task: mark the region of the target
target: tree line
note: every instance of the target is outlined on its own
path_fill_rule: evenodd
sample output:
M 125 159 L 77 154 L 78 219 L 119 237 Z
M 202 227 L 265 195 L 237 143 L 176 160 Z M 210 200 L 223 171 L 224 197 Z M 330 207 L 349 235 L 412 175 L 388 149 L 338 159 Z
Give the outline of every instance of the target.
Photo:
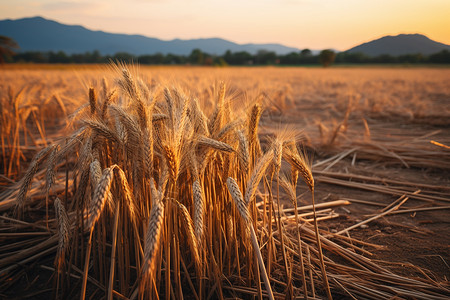
M 314 55 L 310 50 L 306 49 L 299 52 L 293 52 L 283 55 L 278 55 L 274 52 L 261 50 L 254 54 L 243 51 L 235 52 L 227 51 L 222 55 L 212 55 L 204 52 L 199 49 L 195 49 L 188 55 L 163 54 L 161 53 L 141 55 L 137 56 L 124 52 L 120 52 L 113 55 L 102 55 L 97 51 L 88 52 L 76 54 L 67 54 L 63 51 L 53 52 L 28 51 L 17 53 L 5 58 L 5 62 L 16 63 L 66 63 L 85 64 L 106 63 L 112 61 L 136 62 L 141 64 L 158 65 L 213 65 L 217 66 L 236 65 L 321 65 L 326 66 L 333 64 L 425 64 L 429 63 L 436 64 L 450 64 L 450 51 L 444 50 L 431 55 L 413 54 L 394 56 L 386 54 L 377 56 L 369 56 L 362 53 L 350 53 L 344 52 L 336 53 L 331 50 L 324 50 Z
M 33 51 L 15 52 L 18 47 L 11 39 L 0 36 L 0 62 L 15 63 L 62 63 L 89 64 L 106 63 L 113 61 L 135 62 L 140 64 L 157 65 L 205 65 L 209 66 L 262 65 L 319 65 L 328 66 L 332 64 L 434 64 L 450 64 L 450 51 L 444 50 L 431 55 L 413 54 L 394 56 L 386 54 L 377 56 L 369 56 L 362 53 L 352 53 L 344 52 L 336 53 L 332 50 L 328 49 L 315 53 L 308 49 L 304 49 L 298 52 L 293 52 L 283 55 L 270 51 L 261 50 L 254 54 L 244 51 L 233 52 L 228 50 L 222 55 L 213 55 L 194 48 L 189 55 L 161 54 L 163 53 L 136 55 L 124 52 L 120 52 L 113 55 L 103 55 L 97 50 L 89 52 L 74 54 L 67 54 L 62 51 Z M 3 42 L 2 38 L 6 38 Z

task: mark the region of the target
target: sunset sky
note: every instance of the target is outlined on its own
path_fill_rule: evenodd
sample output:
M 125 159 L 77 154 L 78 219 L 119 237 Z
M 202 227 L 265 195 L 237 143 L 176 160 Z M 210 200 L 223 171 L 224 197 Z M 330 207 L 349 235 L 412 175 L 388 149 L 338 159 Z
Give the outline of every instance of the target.
M 298 48 L 346 50 L 361 43 L 387 35 L 396 35 L 400 33 L 422 33 L 432 39 L 450 45 L 450 0 L 379 0 L 375 1 L 351 0 L 232 0 L 225 1 L 207 0 L 72 0 L 61 1 L 41 0 L 0 0 L 0 19 L 16 19 L 25 17 L 40 16 L 66 24 L 81 25 L 93 30 L 100 30 L 115 33 L 140 34 L 165 40 L 177 38 L 184 39 L 218 37 L 239 43 L 278 43 Z

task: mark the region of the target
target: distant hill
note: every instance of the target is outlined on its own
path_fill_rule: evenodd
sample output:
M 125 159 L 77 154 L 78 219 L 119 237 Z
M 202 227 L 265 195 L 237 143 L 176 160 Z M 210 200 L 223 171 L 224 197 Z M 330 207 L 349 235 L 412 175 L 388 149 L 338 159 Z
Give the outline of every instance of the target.
M 299 49 L 285 46 L 278 44 L 238 44 L 219 38 L 214 38 L 183 40 L 177 39 L 166 41 L 139 35 L 116 34 L 99 31 L 91 31 L 81 26 L 73 25 L 66 25 L 39 17 L 34 17 L 14 20 L 0 20 L 0 35 L 4 35 L 12 38 L 19 44 L 21 52 L 28 51 L 63 51 L 68 54 L 81 53 L 97 50 L 103 55 L 110 55 L 120 52 L 126 52 L 136 55 L 161 53 L 166 54 L 170 53 L 178 55 L 189 55 L 193 49 L 198 48 L 207 53 L 221 55 L 230 49 L 232 52 L 245 51 L 254 54 L 259 50 L 275 51 L 278 54 L 285 54 L 291 52 L 299 52 Z
M 377 56 L 383 54 L 388 54 L 394 56 L 409 54 L 415 54 L 420 53 L 426 55 L 428 55 L 439 52 L 446 49 L 450 51 L 450 45 L 448 45 L 434 41 L 423 35 L 419 34 L 402 34 L 395 36 L 387 36 L 362 44 L 345 51 L 351 53 L 363 53 L 369 56 Z

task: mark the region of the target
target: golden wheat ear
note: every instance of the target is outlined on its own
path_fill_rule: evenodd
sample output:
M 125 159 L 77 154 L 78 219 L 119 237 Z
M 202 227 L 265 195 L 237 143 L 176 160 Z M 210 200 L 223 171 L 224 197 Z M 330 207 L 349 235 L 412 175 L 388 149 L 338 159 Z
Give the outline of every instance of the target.
M 89 99 L 90 109 L 91 115 L 94 115 L 96 113 L 97 109 L 97 96 L 94 88 L 92 87 L 90 88 L 89 89 Z
M 91 201 L 88 209 L 87 222 L 87 227 L 92 230 L 92 229 L 99 218 L 102 211 L 108 198 L 112 183 L 114 172 L 114 166 L 106 168 L 103 172 L 101 177 L 95 189 L 93 197 Z
M 193 184 L 192 189 L 193 189 L 194 211 L 194 223 L 195 235 L 199 244 L 201 247 L 203 235 L 203 220 L 204 216 L 205 202 L 202 188 L 200 183 L 199 180 L 195 180 Z
M 314 190 L 314 180 L 311 169 L 311 164 L 303 152 L 298 152 L 295 146 L 293 147 L 285 147 L 283 153 L 284 158 L 291 166 L 299 171 L 299 174 L 307 185 L 311 192 Z
M 23 214 L 23 210 L 25 205 L 26 200 L 26 196 L 30 187 L 33 178 L 42 162 L 44 161 L 54 148 L 53 144 L 52 146 L 47 147 L 42 150 L 36 154 L 31 163 L 22 180 L 21 181 L 21 185 L 16 199 L 15 214 Z
M 234 149 L 229 145 L 227 143 L 221 142 L 217 140 L 209 138 L 204 136 L 200 136 L 198 139 L 198 144 L 201 146 L 209 147 L 213 149 L 225 152 L 234 152 Z
M 184 222 L 183 222 L 185 229 L 189 246 L 190 246 L 193 258 L 194 258 L 196 269 L 199 275 L 200 273 L 201 275 L 201 269 L 200 250 L 195 233 L 194 229 L 194 225 L 190 215 L 186 207 L 181 203 L 175 200 L 175 204 L 176 204 Z
M 239 147 L 238 156 L 239 162 L 244 174 L 248 174 L 248 173 L 250 166 L 250 156 L 248 140 L 247 139 L 242 131 L 243 130 L 238 130 L 237 133 L 239 143 Z
M 129 211 L 132 222 L 136 222 L 138 220 L 136 220 L 139 216 L 139 211 L 135 202 L 135 200 L 129 184 L 124 171 L 119 167 L 115 167 L 116 171 L 121 184 L 120 183 L 120 188 L 123 192 L 123 195 L 126 201 L 126 205 Z
M 268 168 L 274 157 L 274 150 L 270 150 L 262 156 L 258 161 L 251 175 L 250 179 L 247 184 L 245 198 L 245 204 L 248 206 L 252 200 L 254 196 L 259 183 L 263 176 L 267 168 Z
M 143 275 L 146 277 L 153 275 L 156 264 L 156 256 L 159 248 L 164 218 L 164 203 L 159 199 L 154 199 L 152 207 L 150 213 L 150 217 L 145 236 L 144 253 L 144 265 L 142 269 Z
M 55 262 L 56 268 L 59 273 L 62 269 L 64 261 L 65 253 L 69 243 L 69 233 L 70 225 L 66 210 L 60 199 L 56 198 L 54 202 L 56 217 L 57 224 L 58 242 L 58 248 Z

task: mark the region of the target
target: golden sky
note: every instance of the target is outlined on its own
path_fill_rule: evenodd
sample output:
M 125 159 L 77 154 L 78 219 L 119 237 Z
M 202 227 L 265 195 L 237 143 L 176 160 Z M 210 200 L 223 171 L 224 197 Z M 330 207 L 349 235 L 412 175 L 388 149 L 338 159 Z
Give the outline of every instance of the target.
M 239 43 L 279 43 L 301 49 L 320 49 L 331 48 L 343 51 L 359 44 L 387 35 L 396 35 L 402 33 L 421 33 L 438 42 L 450 44 L 450 0 L 369 0 L 230 0 L 226 1 L 210 0 L 69 0 L 62 1 L 42 0 L 0 0 L 0 19 L 13 19 L 36 16 L 40 16 L 63 23 L 81 25 L 93 30 L 100 30 L 115 33 L 138 34 L 165 40 L 177 38 L 184 39 L 218 37 Z

